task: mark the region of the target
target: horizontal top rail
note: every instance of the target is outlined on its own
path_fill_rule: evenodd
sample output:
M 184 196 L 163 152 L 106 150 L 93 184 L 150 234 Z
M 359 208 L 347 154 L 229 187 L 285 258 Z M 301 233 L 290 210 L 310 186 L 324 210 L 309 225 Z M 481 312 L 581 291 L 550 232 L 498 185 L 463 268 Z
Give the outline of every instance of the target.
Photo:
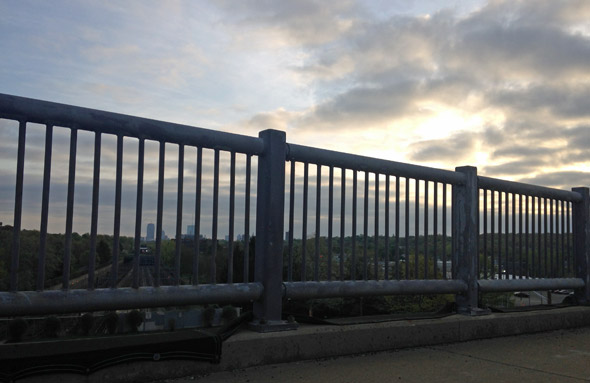
M 150 140 L 238 152 L 246 154 L 257 155 L 263 153 L 263 141 L 259 138 L 217 131 L 185 125 L 109 112 L 4 94 L 0 94 L 0 118 L 65 127 Z
M 360 171 L 394 175 L 404 177 L 414 178 L 457 185 L 462 185 L 465 181 L 465 175 L 457 172 L 391 161 L 316 148 L 294 144 L 288 144 L 287 160 L 311 163 L 320 165 L 331 166 Z
M 520 194 L 539 197 L 548 198 L 573 202 L 579 202 L 582 200 L 582 196 L 576 192 L 550 188 L 534 185 L 498 179 L 482 176 L 478 176 L 478 184 L 479 188 L 501 192 Z

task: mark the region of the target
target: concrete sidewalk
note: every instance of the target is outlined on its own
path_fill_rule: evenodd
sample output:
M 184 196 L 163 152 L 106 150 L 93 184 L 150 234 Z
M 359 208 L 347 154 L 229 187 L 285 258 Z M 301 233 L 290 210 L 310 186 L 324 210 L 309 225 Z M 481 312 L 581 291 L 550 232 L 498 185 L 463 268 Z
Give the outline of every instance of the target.
M 590 327 L 573 329 L 480 340 L 442 345 L 319 360 L 277 364 L 214 373 L 204 376 L 192 376 L 175 380 L 171 379 L 162 382 L 186 383 L 197 381 L 202 383 L 241 382 L 315 382 L 330 383 L 361 382 L 365 383 L 378 382 L 492 382 L 571 382 L 590 381 Z
M 378 382 L 398 381 L 415 382 L 495 381 L 546 382 L 590 381 L 590 307 L 578 306 L 525 312 L 501 313 L 479 316 L 453 315 L 436 319 L 419 319 L 339 325 L 302 325 L 295 331 L 260 333 L 244 330 L 239 331 L 222 344 L 221 360 L 219 364 L 190 360 L 160 360 L 159 353 L 142 360 L 116 364 L 85 376 L 64 373 L 26 378 L 22 382 L 34 383 L 51 381 L 96 383 L 101 382 L 168 382 L 183 383 L 198 380 L 205 383 L 211 382 Z M 170 338 L 183 335 L 179 332 L 169 334 Z M 119 342 L 125 342 L 127 338 L 122 336 Z

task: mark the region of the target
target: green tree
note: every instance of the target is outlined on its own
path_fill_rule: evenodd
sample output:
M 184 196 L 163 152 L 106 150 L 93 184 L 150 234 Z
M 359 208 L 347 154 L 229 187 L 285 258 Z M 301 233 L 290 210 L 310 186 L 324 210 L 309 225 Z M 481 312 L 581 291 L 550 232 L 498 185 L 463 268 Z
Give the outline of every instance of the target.
M 101 239 L 98 244 L 96 249 L 97 259 L 99 265 L 103 265 L 107 263 L 111 260 L 112 257 L 111 250 L 107 242 L 103 239 Z

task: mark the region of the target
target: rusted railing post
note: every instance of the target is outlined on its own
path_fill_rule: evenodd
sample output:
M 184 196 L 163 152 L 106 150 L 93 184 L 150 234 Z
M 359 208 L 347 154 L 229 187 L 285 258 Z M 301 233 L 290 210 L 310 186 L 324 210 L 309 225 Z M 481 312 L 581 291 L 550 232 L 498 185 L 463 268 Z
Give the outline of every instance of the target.
M 255 281 L 263 284 L 265 290 L 260 300 L 254 303 L 254 318 L 250 325 L 253 330 L 261 332 L 282 331 L 296 328 L 296 324 L 286 322 L 281 319 L 282 309 L 283 241 L 286 145 L 286 136 L 285 132 L 273 130 L 266 130 L 259 133 L 259 137 L 264 141 L 264 150 L 258 159 L 256 229 L 255 266 Z
M 468 288 L 466 292 L 456 295 L 457 311 L 462 314 L 475 315 L 484 313 L 478 307 L 478 285 L 477 264 L 478 250 L 477 246 L 479 218 L 477 168 L 469 166 L 455 168 L 455 170 L 466 175 L 464 184 L 453 186 L 453 203 L 452 207 L 454 220 L 452 238 L 454 245 L 453 261 L 454 277 L 465 282 Z
M 572 191 L 579 193 L 582 197 L 581 201 L 572 203 L 573 239 L 573 247 L 576 270 L 576 277 L 584 280 L 585 286 L 579 289 L 575 290 L 575 296 L 579 304 L 590 304 L 590 212 L 590 201 L 589 188 L 585 187 L 572 188 Z

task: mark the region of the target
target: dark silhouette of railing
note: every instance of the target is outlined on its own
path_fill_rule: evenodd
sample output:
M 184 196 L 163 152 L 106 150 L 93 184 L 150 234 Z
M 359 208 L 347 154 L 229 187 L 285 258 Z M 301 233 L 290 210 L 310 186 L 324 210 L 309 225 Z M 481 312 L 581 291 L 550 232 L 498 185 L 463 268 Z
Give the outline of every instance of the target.
M 476 168 L 467 166 L 448 171 L 286 143 L 286 133 L 273 130 L 262 131 L 257 138 L 8 95 L 0 95 L 0 118 L 19 121 L 13 232 L 9 290 L 0 292 L 0 315 L 6 316 L 189 305 L 193 304 L 254 302 L 254 328 L 262 332 L 293 328 L 292 324 L 281 320 L 282 300 L 333 297 L 401 294 L 455 294 L 459 313 L 477 314 L 479 292 L 566 289 L 573 289 L 578 302 L 586 304 L 590 295 L 589 267 L 590 231 L 588 188 L 582 187 L 566 191 L 478 176 Z M 45 125 L 45 150 L 36 291 L 19 291 L 19 252 L 22 215 L 25 138 L 28 123 Z M 53 127 L 70 129 L 70 142 L 62 290 L 44 290 Z M 70 281 L 78 131 L 94 132 L 91 222 L 87 289 L 70 289 Z M 112 252 L 111 287 L 95 287 L 96 245 L 102 144 L 104 136 L 116 136 L 115 191 Z M 134 249 L 131 287 L 117 288 L 122 206 L 123 160 L 123 140 L 130 137 L 138 140 Z M 146 150 L 146 142 L 158 145 L 158 169 L 153 286 L 140 286 L 140 254 Z M 162 238 L 166 143 L 178 146 L 175 252 L 169 268 L 163 273 Z M 193 221 L 195 239 L 203 233 L 203 217 L 210 217 L 210 246 L 206 251 L 199 240 L 191 241 L 192 266 L 182 268 L 182 232 L 186 149 L 194 150 L 195 181 Z M 238 255 L 234 238 L 237 219 L 243 218 L 242 250 Z M 250 222 L 255 221 L 254 275 L 251 275 Z M 229 179 L 220 180 L 221 166 L 229 156 Z M 237 195 L 244 195 L 242 216 L 236 213 Z M 228 204 L 227 214 L 220 218 L 220 197 Z M 226 242 L 219 239 L 220 223 L 229 235 Z M 256 198 L 256 215 L 249 213 L 252 198 Z M 237 173 L 244 191 L 236 193 Z M 161 275 L 173 276 L 171 282 L 162 281 Z M 309 230 L 310 218 L 315 229 Z

